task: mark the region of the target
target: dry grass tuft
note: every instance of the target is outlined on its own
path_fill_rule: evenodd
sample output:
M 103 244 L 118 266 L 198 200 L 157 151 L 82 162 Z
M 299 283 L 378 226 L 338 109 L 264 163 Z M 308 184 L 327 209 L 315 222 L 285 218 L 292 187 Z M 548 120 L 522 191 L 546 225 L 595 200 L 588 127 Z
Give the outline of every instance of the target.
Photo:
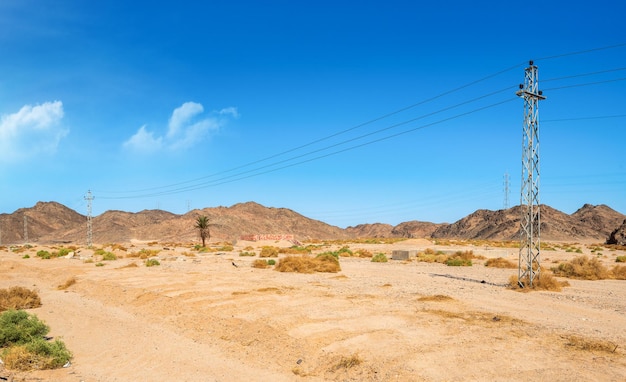
M 126 265 L 119 268 L 117 269 L 133 268 L 137 268 L 138 266 L 135 262 L 131 262 L 133 263 L 130 263 Z
M 360 365 L 363 361 L 359 356 L 359 355 L 355 353 L 356 354 L 350 355 L 352 356 L 346 357 L 342 356 L 338 362 L 331 367 L 331 371 L 336 371 L 342 369 L 349 369 L 356 366 Z
M 7 310 L 29 309 L 36 308 L 41 306 L 41 300 L 37 292 L 28 289 L 23 287 L 16 286 L 8 289 L 0 289 L 0 312 Z
M 511 261 L 500 257 L 497 258 L 491 259 L 490 259 L 486 261 L 484 265 L 487 267 L 502 268 L 513 269 L 518 268 L 518 265 Z
M 419 298 L 418 301 L 422 301 L 423 302 L 427 301 L 438 302 L 451 301 L 455 300 L 451 297 L 446 295 L 433 295 L 429 296 L 424 296 Z
M 57 286 L 57 289 L 62 290 L 64 290 L 75 284 L 77 281 L 75 277 L 72 277 L 65 281 L 65 283 Z
M 586 256 L 578 256 L 568 262 L 561 263 L 556 267 L 551 268 L 555 275 L 563 277 L 586 280 L 600 280 L 610 278 L 610 271 L 596 258 L 590 258 Z
M 322 272 L 335 273 L 341 270 L 338 259 L 330 254 L 323 254 L 317 257 L 303 256 L 289 256 L 282 258 L 276 266 L 276 270 L 283 272 L 312 273 L 317 272 Z
M 523 292 L 536 291 L 551 291 L 560 292 L 562 288 L 570 285 L 567 281 L 558 281 L 554 276 L 554 275 L 544 270 L 545 271 L 541 271 L 540 276 L 533 281 L 533 284 L 531 288 L 530 285 L 529 278 L 527 277 L 521 281 L 524 287 L 521 288 L 518 283 L 518 275 L 512 275 L 509 279 L 509 284 L 510 288 L 514 290 Z
M 614 353 L 617 351 L 618 345 L 611 342 L 602 340 L 588 339 L 582 337 L 571 335 L 573 336 L 564 337 L 566 341 L 566 345 L 574 348 L 578 350 L 589 351 L 598 351 L 603 352 Z

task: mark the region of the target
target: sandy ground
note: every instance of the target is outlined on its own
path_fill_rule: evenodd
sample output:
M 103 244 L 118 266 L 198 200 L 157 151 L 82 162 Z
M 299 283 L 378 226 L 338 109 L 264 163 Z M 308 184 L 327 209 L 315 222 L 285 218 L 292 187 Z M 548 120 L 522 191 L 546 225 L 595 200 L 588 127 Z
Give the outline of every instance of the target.
M 479 260 L 471 267 L 449 267 L 445 265 L 391 260 L 387 263 L 373 263 L 367 258 L 341 258 L 341 273 L 294 274 L 250 267 L 255 258 L 237 255 L 246 246 L 259 246 L 267 243 L 240 242 L 232 253 L 195 253 L 188 248 L 172 248 L 160 251 L 161 266 L 145 267 L 140 259 L 124 257 L 99 267 L 78 258 L 89 254 L 85 249 L 74 258 L 41 259 L 34 256 L 37 248 L 31 250 L 30 257 L 0 249 L 0 288 L 22 286 L 39 291 L 43 306 L 32 311 L 52 328 L 51 335 L 62 339 L 74 355 L 70 368 L 19 373 L 0 369 L 0 380 L 29 381 L 441 381 L 626 381 L 626 281 L 569 281 L 571 285 L 560 292 L 520 293 L 501 287 L 516 270 L 487 268 Z M 403 249 L 439 248 L 449 251 L 468 247 L 437 246 L 425 240 L 411 240 L 392 244 L 350 244 L 350 249 L 365 248 L 375 253 Z M 609 341 L 618 347 L 613 351 L 584 350 L 570 345 L 572 335 L 589 342 Z M 477 254 L 518 260 L 516 248 L 469 247 Z M 542 252 L 547 268 L 560 259 L 570 259 L 576 254 L 560 250 Z M 603 261 L 610 266 L 623 251 L 603 250 Z M 65 291 L 56 288 L 73 276 L 78 281 Z M 138 250 L 141 244 L 136 243 L 127 252 Z M 584 252 L 590 254 L 590 248 L 580 245 Z M 192 257 L 183 255 L 183 251 L 196 254 Z M 139 267 L 123 267 L 134 262 Z M 440 294 L 450 299 L 433 298 Z

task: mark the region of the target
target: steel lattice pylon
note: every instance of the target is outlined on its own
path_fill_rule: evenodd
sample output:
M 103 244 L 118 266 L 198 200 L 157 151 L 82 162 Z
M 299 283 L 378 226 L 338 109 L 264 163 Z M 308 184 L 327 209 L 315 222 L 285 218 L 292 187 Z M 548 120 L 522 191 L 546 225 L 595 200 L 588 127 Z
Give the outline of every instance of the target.
M 87 245 L 90 249 L 91 248 L 93 243 L 92 228 L 92 202 L 94 198 L 90 190 L 88 190 L 87 195 L 84 197 L 87 202 Z
M 523 287 L 525 282 L 532 286 L 534 280 L 540 276 L 540 216 L 539 183 L 540 178 L 539 163 L 539 142 L 538 101 L 546 99 L 538 89 L 538 69 L 531 60 L 525 71 L 525 80 L 516 94 L 524 99 L 524 116 L 522 148 L 521 212 L 520 242 L 519 256 L 518 283 Z

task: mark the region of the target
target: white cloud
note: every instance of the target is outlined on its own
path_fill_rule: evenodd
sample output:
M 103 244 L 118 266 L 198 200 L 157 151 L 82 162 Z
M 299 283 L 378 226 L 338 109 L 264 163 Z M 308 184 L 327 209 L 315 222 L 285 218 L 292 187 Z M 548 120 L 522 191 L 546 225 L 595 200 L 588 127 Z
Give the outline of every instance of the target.
M 25 105 L 18 112 L 0 116 L 0 162 L 10 162 L 20 160 L 46 153 L 54 153 L 63 137 L 70 131 L 59 125 L 64 115 L 63 106 L 61 101 L 47 102 L 40 105 Z
M 202 113 L 204 110 L 203 106 L 200 104 L 192 102 L 186 102 L 180 107 L 175 109 L 170 119 L 169 124 L 167 135 L 168 138 L 173 138 L 179 133 L 181 129 L 184 129 L 185 125 L 195 116 Z
M 144 125 L 129 139 L 125 142 L 124 142 L 123 146 L 130 149 L 143 152 L 151 152 L 159 150 L 162 146 L 162 138 L 160 137 L 155 138 L 153 133 L 146 130 L 146 126 Z
M 212 131 L 215 131 L 227 123 L 230 118 L 238 118 L 238 113 L 236 107 L 230 107 L 219 110 L 203 116 L 204 108 L 201 104 L 193 102 L 186 102 L 174 110 L 169 120 L 167 131 L 164 136 L 156 136 L 155 133 L 148 131 L 145 125 L 141 127 L 137 133 L 124 143 L 125 148 L 132 149 L 143 152 L 154 151 L 161 149 L 174 150 L 172 151 L 186 149 L 200 143 L 208 137 Z

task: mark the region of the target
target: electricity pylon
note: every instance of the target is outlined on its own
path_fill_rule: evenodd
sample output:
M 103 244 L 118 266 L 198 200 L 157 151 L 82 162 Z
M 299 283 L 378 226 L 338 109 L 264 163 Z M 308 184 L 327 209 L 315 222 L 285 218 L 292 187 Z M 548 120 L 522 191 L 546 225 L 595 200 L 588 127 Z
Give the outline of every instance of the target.
M 85 197 L 84 197 L 87 202 L 87 245 L 88 247 L 92 247 L 93 242 L 92 241 L 93 238 L 92 233 L 92 202 L 94 198 L 94 197 L 89 189 Z
M 528 285 L 532 287 L 534 280 L 540 276 L 540 213 L 539 190 L 540 170 L 539 163 L 539 134 L 538 111 L 538 101 L 546 99 L 538 88 L 538 68 L 531 60 L 525 71 L 525 80 L 516 94 L 524 99 L 524 115 L 522 151 L 521 214 L 520 240 L 518 278 L 518 284 L 523 288 L 523 281 L 528 281 Z

